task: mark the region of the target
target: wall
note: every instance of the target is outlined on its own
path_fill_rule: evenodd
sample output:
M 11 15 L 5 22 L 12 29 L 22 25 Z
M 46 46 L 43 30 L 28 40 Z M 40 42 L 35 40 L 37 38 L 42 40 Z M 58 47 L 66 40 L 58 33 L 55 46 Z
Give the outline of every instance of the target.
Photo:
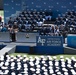
M 0 0 L 0 10 L 3 10 L 3 0 Z
M 64 48 L 62 47 L 58 48 L 60 47 L 56 47 L 44 46 L 31 46 L 33 47 L 29 46 L 18 46 L 20 45 L 16 46 L 16 51 L 14 52 L 19 53 L 30 53 L 34 54 L 32 53 L 37 54 L 45 54 L 43 55 L 52 54 L 50 55 L 57 54 L 64 54 Z
M 41 10 L 45 10 L 50 11 L 50 8 L 52 10 L 53 14 L 53 18 L 57 17 L 58 14 L 60 14 L 64 13 L 68 10 L 75 10 L 76 12 L 76 0 L 8 0 L 4 0 L 4 12 L 5 10 L 4 14 L 5 12 L 5 17 L 10 16 L 12 15 L 10 14 L 14 14 L 16 11 L 20 10 L 19 11 L 23 9 L 28 9 L 33 10 L 34 9 Z M 21 2 L 23 1 L 23 3 Z M 21 5 L 23 4 L 23 6 Z
M 69 34 L 67 38 L 67 46 L 69 47 L 76 48 L 76 35 L 72 34 Z
M 12 16 L 11 15 L 16 13 L 16 11 L 21 11 L 21 0 L 4 0 L 4 13 L 5 19 L 4 19 L 6 23 L 6 17 Z

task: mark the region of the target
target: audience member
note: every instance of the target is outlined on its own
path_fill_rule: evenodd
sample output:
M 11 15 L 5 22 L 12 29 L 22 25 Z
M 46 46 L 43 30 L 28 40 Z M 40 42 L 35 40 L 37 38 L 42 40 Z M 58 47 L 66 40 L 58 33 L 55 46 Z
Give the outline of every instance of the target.
M 0 15 L 0 22 L 2 22 L 2 17 Z
M 8 53 L 7 51 L 4 55 L 4 59 L 6 62 Z
M 76 75 L 76 58 L 75 57 L 71 57 L 71 60 L 70 58 L 66 58 L 64 59 L 63 55 L 62 57 L 61 55 L 59 60 L 56 56 L 50 57 L 52 56 L 42 56 L 38 57 L 36 56 L 35 58 L 31 57 L 27 57 L 25 54 L 23 57 L 21 55 L 17 55 L 16 57 L 12 55 L 10 57 L 6 51 L 5 55 L 0 56 L 0 75 L 32 75 L 30 74 L 35 75 Z

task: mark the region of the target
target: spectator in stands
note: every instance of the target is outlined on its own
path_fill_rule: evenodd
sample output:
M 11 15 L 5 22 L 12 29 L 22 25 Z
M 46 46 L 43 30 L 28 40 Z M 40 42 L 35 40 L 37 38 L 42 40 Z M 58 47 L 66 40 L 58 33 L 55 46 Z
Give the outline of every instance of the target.
M 25 24 L 22 24 L 21 27 L 21 31 L 23 32 L 27 31 L 25 29 Z
M 51 20 L 52 16 L 52 11 L 47 12 L 49 11 L 45 11 L 46 16 L 45 17 L 46 20 L 49 21 Z
M 20 24 L 24 23 L 23 22 L 19 16 L 17 23 Z
M 66 15 L 71 15 L 71 11 L 69 9 L 66 13 Z
M 7 27 L 8 26 L 4 25 L 1 30 L 3 32 L 4 32 L 8 31 Z
M 2 31 L 2 27 L 3 28 L 1 24 L 0 26 L 0 31 Z
M 57 18 L 55 24 L 58 25 L 64 24 L 63 25 L 65 26 L 62 28 L 62 26 L 59 27 L 60 32 L 61 30 L 64 29 L 66 31 L 70 33 L 70 27 L 73 26 L 75 27 L 72 29 L 75 29 L 76 21 L 76 16 L 75 18 L 76 12 L 74 10 L 70 11 L 69 9 L 65 14 L 63 14 L 61 18 L 63 19 L 59 20 Z M 72 32 L 75 32 L 75 30 L 72 30 Z
M 38 21 L 37 23 L 38 27 L 42 26 L 43 22 L 42 21 Z
M 2 22 L 2 17 L 0 15 L 0 22 Z
M 26 18 L 24 16 L 22 22 L 23 20 L 23 24 L 26 24 Z
M 26 31 L 30 31 L 31 30 L 31 26 L 30 22 L 27 22 L 25 25 L 25 27 Z
M 14 18 L 13 23 L 15 22 L 19 22 L 15 19 L 17 18 Z
M 58 26 L 55 26 L 55 36 L 59 36 L 60 33 L 59 28 Z
M 48 24 L 47 27 L 45 29 L 46 35 L 49 35 L 50 31 L 50 26 Z
M 45 19 L 48 21 L 50 21 L 52 17 L 53 16 L 47 15 L 49 16 L 45 16 Z
M 65 27 L 62 23 L 59 27 L 59 31 L 62 32 L 64 29 Z
M 39 32 L 41 32 L 38 34 L 42 35 L 46 35 L 46 27 L 43 27 L 42 25 L 42 27 Z
M 59 20 L 57 19 L 59 18 L 56 18 L 55 25 L 60 25 L 61 24 Z
M 52 25 L 50 29 L 50 35 L 53 36 L 54 36 L 55 30 L 55 26 Z
M 13 24 L 13 20 L 12 17 L 10 17 L 8 23 L 9 24 Z

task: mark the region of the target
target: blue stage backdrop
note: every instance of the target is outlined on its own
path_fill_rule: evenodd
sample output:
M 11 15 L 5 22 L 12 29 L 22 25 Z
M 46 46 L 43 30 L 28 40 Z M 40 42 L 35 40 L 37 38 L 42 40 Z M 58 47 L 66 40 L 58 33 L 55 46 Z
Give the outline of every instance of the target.
M 67 40 L 67 46 L 74 48 L 76 48 L 76 35 L 68 35 Z

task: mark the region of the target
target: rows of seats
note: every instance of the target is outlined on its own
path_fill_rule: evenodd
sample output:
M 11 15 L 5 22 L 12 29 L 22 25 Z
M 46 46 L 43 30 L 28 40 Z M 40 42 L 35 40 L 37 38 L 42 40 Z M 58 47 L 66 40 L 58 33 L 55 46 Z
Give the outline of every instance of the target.
M 24 56 L 18 55 L 16 57 L 12 55 L 11 56 L 7 55 L 6 54 L 6 59 L 3 55 L 1 56 L 0 57 L 0 75 L 76 75 L 76 58 L 75 57 L 71 57 L 71 59 L 67 58 L 65 60 L 63 56 L 60 56 L 60 57 L 59 61 L 56 56 L 50 57 L 52 56 L 44 56 L 36 57 L 38 56 L 32 57 L 33 56 L 27 57 L 25 54 Z
M 72 10 L 72 11 L 69 10 L 64 14 L 61 15 L 63 16 L 59 15 L 58 16 L 56 19 L 56 20 L 55 24 L 58 25 L 63 25 L 68 29 L 69 29 L 70 32 L 68 32 L 73 34 L 76 33 L 76 11 Z
M 14 20 L 12 20 L 12 22 L 10 22 L 10 21 L 9 19 L 8 23 L 14 23 L 13 22 L 13 21 L 17 21 L 19 25 L 20 24 L 27 24 L 25 23 L 32 24 L 36 24 L 36 23 L 41 21 L 42 22 L 45 20 L 46 16 L 51 16 L 51 11 L 50 14 L 47 15 L 46 12 L 42 11 L 41 12 L 35 11 L 23 11 L 20 13 L 19 14 Z
M 9 22 L 8 20 L 9 27 L 11 25 L 12 26 L 14 22 L 17 22 L 18 23 L 19 31 L 23 31 L 23 32 L 28 30 L 29 31 L 38 30 L 36 31 L 41 30 L 43 25 L 43 24 L 45 20 L 50 19 L 51 19 L 52 14 L 50 13 L 52 12 L 47 13 L 49 12 L 40 11 L 42 12 L 34 11 L 25 11 L 21 12 L 18 16 L 14 18 L 10 17 Z M 63 30 L 68 32 L 66 33 L 76 33 L 76 12 L 74 11 L 67 11 L 66 13 L 61 16 L 59 15 L 56 19 L 55 25 L 59 26 L 57 27 L 60 28 L 58 27 L 64 26 L 65 28 L 65 30 Z M 62 27 L 61 31 L 63 29 Z M 47 25 L 48 27 L 48 24 Z M 41 29 L 40 28 L 41 26 Z
M 32 29 L 30 28 L 37 26 L 43 26 L 41 25 L 45 22 L 44 21 L 49 19 L 50 21 L 51 19 L 51 12 L 48 13 L 43 11 L 38 12 L 40 11 L 23 11 L 19 13 L 17 17 L 13 18 L 14 17 L 10 17 L 8 23 L 9 24 L 13 25 L 14 22 L 17 22 L 20 29 L 23 24 L 27 30 L 28 27 L 28 29 Z
M 76 25 L 76 11 L 72 10 L 72 11 L 69 10 L 64 14 L 61 15 L 63 16 L 59 15 L 58 16 L 56 19 L 56 20 L 55 24 L 60 25 L 62 24 L 67 25 Z

